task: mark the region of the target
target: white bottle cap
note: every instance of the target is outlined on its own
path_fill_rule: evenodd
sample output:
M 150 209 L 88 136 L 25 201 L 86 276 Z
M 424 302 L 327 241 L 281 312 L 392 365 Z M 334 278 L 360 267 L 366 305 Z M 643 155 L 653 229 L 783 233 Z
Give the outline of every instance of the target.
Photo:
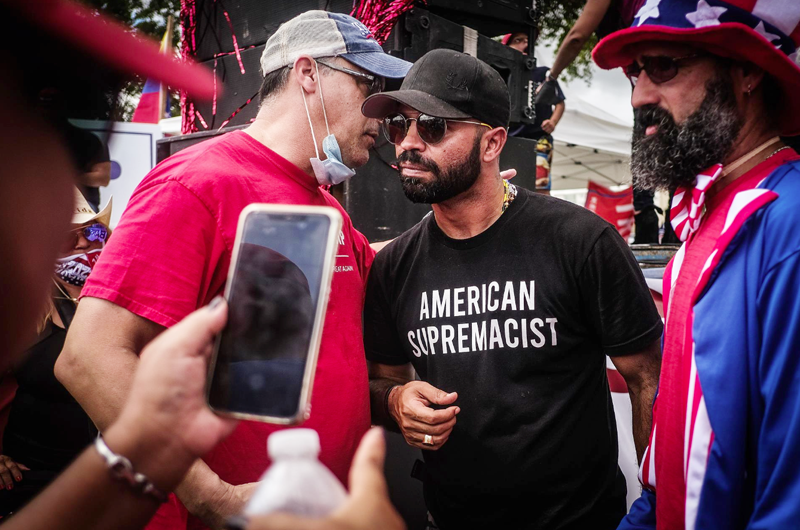
M 275 432 L 270 435 L 267 442 L 268 456 L 273 460 L 277 460 L 283 458 L 296 458 L 300 457 L 309 458 L 317 458 L 320 452 L 320 442 L 318 433 L 315 430 L 303 428 L 295 428 Z

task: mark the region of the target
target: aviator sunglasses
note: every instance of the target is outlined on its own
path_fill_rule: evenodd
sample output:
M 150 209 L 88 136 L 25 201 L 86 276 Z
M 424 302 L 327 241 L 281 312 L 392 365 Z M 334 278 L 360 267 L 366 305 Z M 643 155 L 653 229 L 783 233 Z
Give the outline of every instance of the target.
M 416 121 L 417 125 L 417 133 L 422 140 L 427 144 L 435 144 L 441 141 L 447 133 L 447 122 L 454 122 L 472 124 L 486 127 L 492 129 L 491 125 L 481 122 L 456 119 L 448 119 L 432 116 L 425 114 L 421 114 L 416 118 L 408 118 L 401 114 L 397 113 L 388 116 L 383 119 L 382 128 L 388 141 L 396 145 L 400 144 L 405 139 L 412 121 Z
M 645 71 L 652 82 L 656 84 L 664 83 L 674 78 L 678 73 L 682 63 L 702 56 L 702 54 L 694 54 L 679 57 L 661 56 L 643 56 L 641 59 L 641 66 L 637 60 L 625 68 L 625 73 L 634 87 L 635 87 L 641 72 Z
M 81 235 L 90 242 L 94 242 L 99 241 L 105 243 L 108 237 L 108 228 L 101 223 L 96 223 L 70 231 L 63 248 L 65 252 L 71 251 L 73 249 L 78 245 L 79 238 Z

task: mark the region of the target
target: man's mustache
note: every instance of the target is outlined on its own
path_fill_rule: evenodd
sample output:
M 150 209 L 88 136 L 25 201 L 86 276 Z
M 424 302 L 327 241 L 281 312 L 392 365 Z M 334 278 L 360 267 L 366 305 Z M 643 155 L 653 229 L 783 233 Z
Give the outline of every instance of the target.
M 417 150 L 409 150 L 401 153 L 393 164 L 399 171 L 399 165 L 404 162 L 421 166 L 435 175 L 439 175 L 439 166 L 433 161 L 423 157 Z
M 647 105 L 634 110 L 634 136 L 637 133 L 643 135 L 648 126 L 674 126 L 675 124 L 672 115 L 664 109 L 656 105 Z

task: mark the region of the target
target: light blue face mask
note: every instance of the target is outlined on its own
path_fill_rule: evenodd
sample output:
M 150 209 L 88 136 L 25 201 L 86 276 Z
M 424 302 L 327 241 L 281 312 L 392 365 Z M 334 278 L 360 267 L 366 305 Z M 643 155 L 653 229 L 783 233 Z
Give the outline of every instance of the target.
M 305 91 L 301 85 L 301 90 L 305 107 L 311 130 L 313 143 L 315 148 L 316 158 L 310 158 L 311 166 L 317 180 L 320 185 L 334 185 L 342 183 L 355 175 L 355 171 L 344 164 L 342 160 L 341 150 L 334 135 L 330 133 L 321 86 L 321 82 L 317 66 L 317 72 L 318 86 L 328 135 L 323 140 L 322 144 L 323 152 L 326 156 L 325 160 L 319 160 L 319 151 L 305 96 Z

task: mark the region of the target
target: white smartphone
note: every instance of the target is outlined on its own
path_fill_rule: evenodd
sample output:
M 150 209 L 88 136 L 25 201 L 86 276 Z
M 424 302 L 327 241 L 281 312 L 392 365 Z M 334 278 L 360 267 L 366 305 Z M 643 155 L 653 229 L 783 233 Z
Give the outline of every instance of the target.
M 228 304 L 228 322 L 217 340 L 209 371 L 207 401 L 212 410 L 221 415 L 287 425 L 298 423 L 308 418 L 311 393 L 342 221 L 340 213 L 333 207 L 254 204 L 244 209 L 240 216 L 225 293 Z

